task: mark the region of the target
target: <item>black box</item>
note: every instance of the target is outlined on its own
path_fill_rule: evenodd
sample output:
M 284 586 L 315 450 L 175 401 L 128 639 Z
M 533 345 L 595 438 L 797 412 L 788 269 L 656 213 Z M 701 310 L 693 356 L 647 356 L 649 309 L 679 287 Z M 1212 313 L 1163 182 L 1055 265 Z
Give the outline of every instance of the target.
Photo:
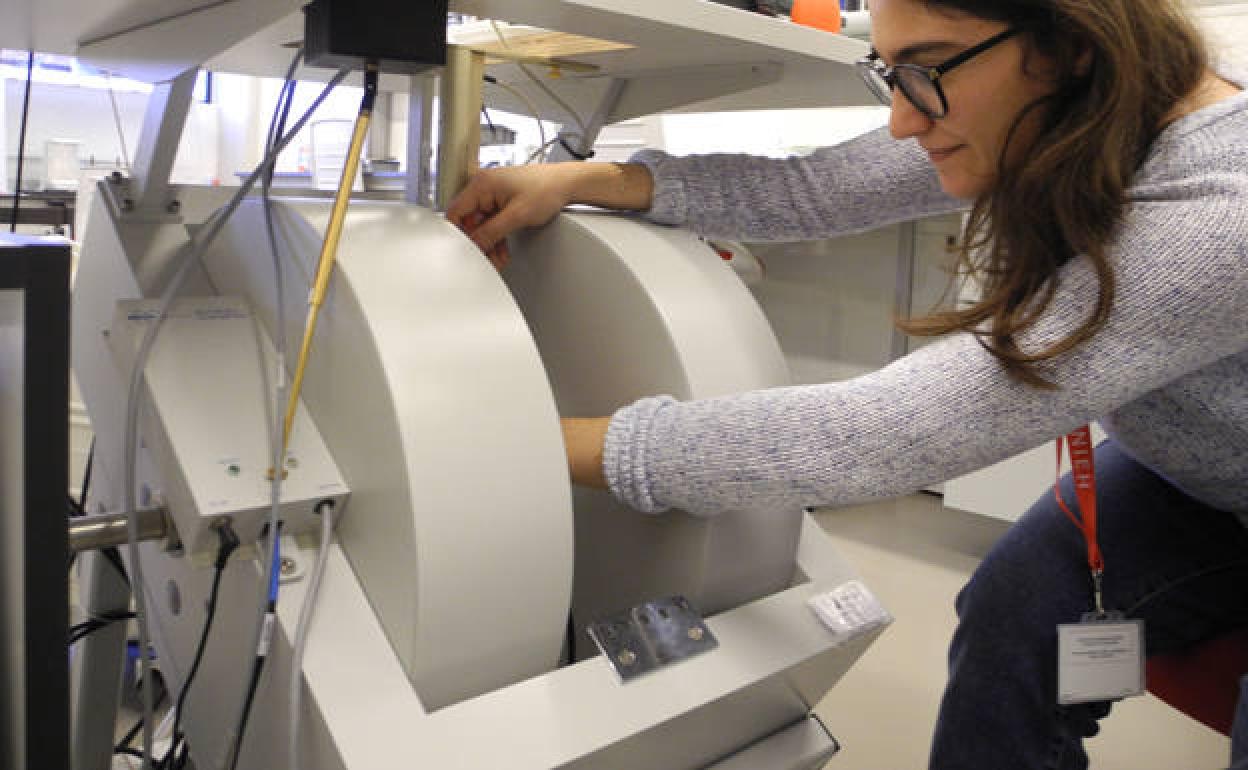
M 368 61 L 376 62 L 382 72 L 398 74 L 416 74 L 436 66 L 444 66 L 446 61 L 446 35 L 448 0 L 314 0 L 305 7 L 305 58 L 308 65 L 336 69 L 363 69 Z
M 0 762 L 8 770 L 67 770 L 70 766 L 70 690 L 66 651 L 69 629 L 67 504 L 69 439 L 70 245 L 65 239 L 4 234 L 0 239 L 0 565 Z

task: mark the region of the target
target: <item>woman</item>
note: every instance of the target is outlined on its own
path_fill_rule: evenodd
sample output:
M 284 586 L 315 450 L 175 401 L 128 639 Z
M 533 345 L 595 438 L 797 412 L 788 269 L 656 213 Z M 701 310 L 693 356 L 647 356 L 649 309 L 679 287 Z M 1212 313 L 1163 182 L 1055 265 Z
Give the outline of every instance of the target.
M 506 233 L 545 222 L 570 201 L 645 212 L 650 219 L 741 240 L 795 240 L 845 234 L 971 205 L 961 264 L 985 285 L 978 305 L 906 323 L 916 333 L 949 335 L 883 369 L 855 380 L 683 403 L 661 396 L 640 401 L 607 418 L 564 420 L 573 481 L 605 487 L 642 512 L 676 507 L 698 512 L 771 504 L 829 505 L 906 493 L 992 463 L 1098 419 L 1111 437 L 1095 454 L 1105 608 L 1144 620 L 1149 654 L 1181 649 L 1248 621 L 1248 249 L 1248 77 L 1212 70 L 1199 36 L 1171 0 L 871 0 L 873 53 L 859 65 L 868 83 L 892 107 L 889 128 L 802 159 L 771 160 L 727 155 L 681 158 L 646 151 L 631 164 L 572 164 L 502 170 L 477 175 L 446 212 L 499 266 L 507 260 Z M 932 746 L 932 768 L 1086 768 L 1082 737 L 1094 735 L 1108 702 L 1058 705 L 1058 629 L 1094 607 L 1085 539 L 1048 494 L 992 550 L 957 600 L 960 622 L 950 652 L 950 676 Z M 1060 485 L 1072 505 L 1076 497 L 1069 477 Z

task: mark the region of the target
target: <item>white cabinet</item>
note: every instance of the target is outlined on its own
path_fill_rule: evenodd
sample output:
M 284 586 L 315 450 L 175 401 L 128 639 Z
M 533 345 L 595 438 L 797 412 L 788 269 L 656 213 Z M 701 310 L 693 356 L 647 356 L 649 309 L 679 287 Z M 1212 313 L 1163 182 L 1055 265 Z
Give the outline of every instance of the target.
M 751 244 L 751 248 L 766 266 L 765 278 L 753 289 L 777 336 L 797 383 L 813 383 L 846 379 L 882 367 L 892 359 L 899 343 L 904 350 L 906 339 L 895 339 L 894 316 L 899 313 L 928 311 L 941 296 L 949 274 L 940 267 L 948 263 L 947 245 L 960 231 L 960 215 L 954 214 L 922 220 L 913 226 L 900 225 L 836 239 L 784 244 Z M 913 287 L 899 302 L 898 291 L 910 281 L 899 281 L 900 271 L 913 272 Z M 913 266 L 907 267 L 903 254 L 914 253 Z

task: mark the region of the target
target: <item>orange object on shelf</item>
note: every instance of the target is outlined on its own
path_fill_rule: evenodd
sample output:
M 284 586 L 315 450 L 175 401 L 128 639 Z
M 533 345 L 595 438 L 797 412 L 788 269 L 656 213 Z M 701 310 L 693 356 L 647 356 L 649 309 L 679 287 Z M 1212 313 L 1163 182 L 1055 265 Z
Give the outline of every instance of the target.
M 793 22 L 833 33 L 840 33 L 842 19 L 839 0 L 793 0 L 790 17 Z

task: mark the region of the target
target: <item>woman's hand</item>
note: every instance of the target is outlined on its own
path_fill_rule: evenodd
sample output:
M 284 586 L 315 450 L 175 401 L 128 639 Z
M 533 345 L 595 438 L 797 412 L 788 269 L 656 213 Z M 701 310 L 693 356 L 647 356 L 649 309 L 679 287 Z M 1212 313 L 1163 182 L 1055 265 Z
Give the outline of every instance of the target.
M 500 270 L 509 259 L 506 237 L 517 229 L 546 224 L 566 205 L 572 201 L 574 169 L 564 168 L 574 163 L 538 166 L 523 166 L 492 168 L 475 173 L 464 188 L 452 201 L 446 211 L 447 219 L 464 231 Z
M 574 484 L 606 490 L 607 485 L 603 471 L 603 449 L 610 417 L 599 418 L 562 418 L 561 421 L 571 480 Z
M 464 231 L 499 269 L 510 259 L 505 238 L 522 227 L 540 226 L 550 221 L 565 206 L 571 203 L 582 203 L 623 210 L 649 209 L 653 186 L 649 170 L 638 164 L 567 162 L 551 164 L 494 168 L 477 172 L 446 209 L 447 219 Z

